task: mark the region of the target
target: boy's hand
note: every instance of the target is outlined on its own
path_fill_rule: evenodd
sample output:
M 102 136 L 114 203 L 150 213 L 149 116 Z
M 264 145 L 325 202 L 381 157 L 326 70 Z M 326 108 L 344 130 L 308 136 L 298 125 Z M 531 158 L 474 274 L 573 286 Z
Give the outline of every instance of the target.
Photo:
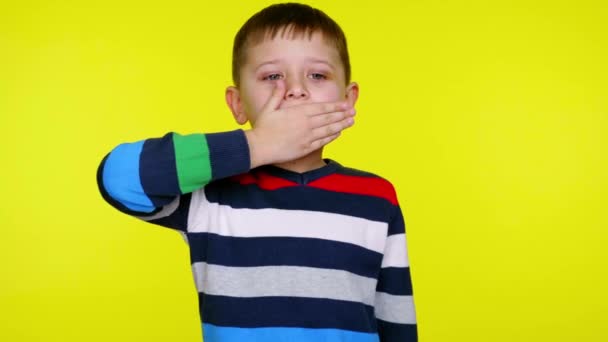
M 337 138 L 343 129 L 350 127 L 354 122 L 355 110 L 344 101 L 321 103 L 313 103 L 278 109 L 284 97 L 285 87 L 283 81 L 279 79 L 271 97 L 265 105 L 258 117 L 254 128 L 245 132 L 250 146 L 251 162 L 251 168 L 266 164 L 279 163 L 296 159 L 306 155 L 316 150 Z

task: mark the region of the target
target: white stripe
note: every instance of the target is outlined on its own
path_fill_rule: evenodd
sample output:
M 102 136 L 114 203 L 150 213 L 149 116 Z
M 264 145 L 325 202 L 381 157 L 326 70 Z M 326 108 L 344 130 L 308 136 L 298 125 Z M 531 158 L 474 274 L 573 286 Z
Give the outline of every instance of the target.
M 161 218 L 166 217 L 172 214 L 178 208 L 180 201 L 180 196 L 176 196 L 174 200 L 168 204 L 164 206 L 163 207 L 159 212 L 151 216 L 136 216 L 136 217 L 145 221 L 148 221 Z
M 405 296 L 392 295 L 381 292 L 377 292 L 375 302 L 375 314 L 378 319 L 394 323 L 405 324 L 416 324 L 415 306 L 413 300 L 413 296 L 409 295 Z
M 385 250 L 382 262 L 382 268 L 389 267 L 409 267 L 409 263 L 407 251 L 406 238 L 405 233 L 401 234 L 392 235 L 387 238 Z
M 340 214 L 301 210 L 290 210 L 269 208 L 259 209 L 239 209 L 216 203 L 210 203 L 201 189 L 193 193 L 188 218 L 188 232 L 205 232 L 218 234 L 223 236 L 244 237 L 303 237 L 324 239 L 354 244 L 383 254 L 385 245 L 388 224 L 384 222 L 379 222 Z
M 206 294 L 249 298 L 254 297 L 277 296 L 321 298 L 358 302 L 373 306 L 375 298 L 377 279 L 364 277 L 340 270 L 293 266 L 231 267 L 197 262 L 192 265 L 195 280 L 198 291 Z

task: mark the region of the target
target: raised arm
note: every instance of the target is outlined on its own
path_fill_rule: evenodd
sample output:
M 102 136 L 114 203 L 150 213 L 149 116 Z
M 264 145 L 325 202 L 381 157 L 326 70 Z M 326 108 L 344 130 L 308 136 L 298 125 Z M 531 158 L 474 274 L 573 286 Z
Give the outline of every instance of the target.
M 167 133 L 162 137 L 121 144 L 112 149 L 102 160 L 97 170 L 97 181 L 100 193 L 109 204 L 124 213 L 171 228 L 185 231 L 185 222 L 188 214 L 189 194 L 214 180 L 245 172 L 250 169 L 250 151 L 244 131 L 235 130 L 227 132 L 205 134 L 199 133 L 183 135 L 173 132 Z
M 392 219 L 389 225 L 388 235 L 383 258 L 382 265 L 376 291 L 375 310 L 381 342 L 418 342 L 416 316 L 407 248 L 404 219 L 399 206 L 394 205 Z
M 354 109 L 345 102 L 311 103 L 280 109 L 285 89 L 283 82 L 279 82 L 258 117 L 255 127 L 247 131 L 239 130 L 218 133 L 181 135 L 172 131 L 162 137 L 120 144 L 104 157 L 97 170 L 97 182 L 103 198 L 115 208 L 127 214 L 164 226 L 185 231 L 191 193 L 212 181 L 245 172 L 257 166 L 293 160 L 304 156 L 336 139 L 344 129 L 353 125 Z

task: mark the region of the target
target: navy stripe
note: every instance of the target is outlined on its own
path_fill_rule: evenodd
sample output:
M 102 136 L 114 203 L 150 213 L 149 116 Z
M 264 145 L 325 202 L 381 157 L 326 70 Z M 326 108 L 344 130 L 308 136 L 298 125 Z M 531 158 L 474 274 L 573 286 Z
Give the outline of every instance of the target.
M 206 262 L 210 264 L 239 267 L 260 266 L 274 266 L 283 265 L 312 267 L 344 270 L 355 274 L 376 279 L 382 260 L 382 254 L 352 244 L 313 238 L 275 237 L 230 237 L 207 233 L 189 233 L 188 238 L 192 262 Z
M 385 321 L 378 319 L 377 322 L 379 335 L 381 341 L 391 341 L 410 342 L 414 342 L 418 341 L 417 324 L 401 324 L 393 323 Z
M 393 206 L 392 209 L 392 219 L 389 225 L 388 233 L 389 237 L 390 235 L 401 234 L 405 232 L 405 224 L 403 215 L 399 206 Z
M 355 302 L 315 298 L 281 297 L 267 297 L 245 298 L 208 295 L 199 292 L 199 306 L 200 314 L 204 322 L 221 326 L 226 326 L 247 328 L 260 327 L 293 327 L 316 328 L 331 328 L 365 332 L 377 332 L 376 320 L 373 307 Z
M 163 208 L 157 208 L 151 212 L 141 212 L 132 210 L 127 207 L 120 202 L 111 197 L 105 188 L 103 181 L 103 170 L 110 153 L 108 153 L 102 160 L 97 170 L 97 176 L 96 174 L 98 188 L 99 192 L 106 202 L 119 211 L 128 215 L 143 216 L 150 216 L 155 214 L 159 212 Z
M 188 194 L 181 195 L 179 204 L 175 211 L 168 216 L 157 219 L 152 220 L 148 220 L 147 222 L 162 226 L 179 230 L 184 232 L 187 230 L 188 216 L 191 201 L 192 193 L 186 193 Z
M 392 267 L 382 268 L 378 280 L 377 291 L 383 292 L 394 295 L 412 295 L 412 285 L 410 269 L 409 267 L 402 268 Z
M 152 138 L 145 140 L 140 156 L 139 167 L 139 174 L 143 190 L 150 199 L 155 207 L 161 207 L 171 202 L 175 197 L 181 193 L 178 181 L 173 140 L 173 132 L 165 134 L 162 138 Z
M 350 176 L 364 177 L 373 178 L 380 178 L 385 180 L 387 180 L 371 172 L 366 171 L 348 167 L 342 166 L 335 173 Z
M 248 143 L 243 130 L 239 129 L 232 131 L 205 134 L 210 156 L 210 162 L 212 170 L 212 178 L 215 179 L 235 175 L 240 173 L 247 172 L 250 168 L 250 156 Z
M 302 186 L 295 186 L 272 190 L 260 189 L 257 184 L 242 185 L 232 180 L 226 179 L 208 184 L 204 191 L 209 202 L 225 205 L 235 208 L 248 208 L 252 209 L 271 208 L 293 210 L 319 211 L 347 215 L 382 222 L 388 222 L 393 206 L 383 198 L 366 195 L 362 195 L 329 191 L 312 187 Z

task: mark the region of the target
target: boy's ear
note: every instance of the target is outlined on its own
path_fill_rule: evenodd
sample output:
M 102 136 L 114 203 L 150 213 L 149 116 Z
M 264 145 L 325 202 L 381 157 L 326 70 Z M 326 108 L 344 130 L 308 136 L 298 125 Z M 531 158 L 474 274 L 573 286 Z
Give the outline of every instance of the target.
M 358 98 L 359 92 L 359 87 L 357 83 L 356 82 L 352 82 L 347 86 L 346 91 L 346 99 L 350 106 L 353 108 Z
M 225 96 L 226 102 L 230 109 L 236 122 L 241 125 L 247 123 L 248 119 L 245 113 L 238 88 L 234 86 L 228 86 L 225 92 Z

